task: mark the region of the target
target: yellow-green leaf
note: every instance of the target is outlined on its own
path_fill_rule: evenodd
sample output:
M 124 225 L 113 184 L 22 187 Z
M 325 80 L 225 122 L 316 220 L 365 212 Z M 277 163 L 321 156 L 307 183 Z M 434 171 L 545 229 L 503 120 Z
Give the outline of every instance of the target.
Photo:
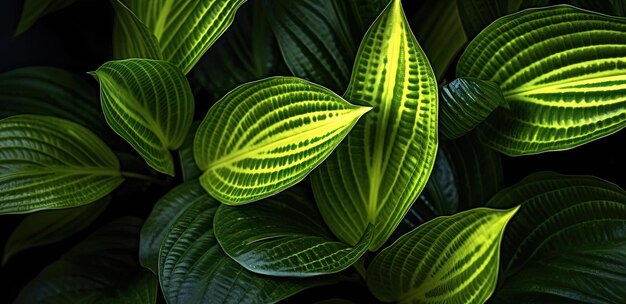
M 173 159 L 168 149 L 173 150 L 181 146 L 192 122 L 194 109 L 194 102 L 190 87 L 184 75 L 173 65 L 165 61 L 145 59 L 129 59 L 117 61 L 110 61 L 101 66 L 94 74 L 100 84 L 100 92 L 102 107 L 107 122 L 113 130 L 131 144 L 150 166 L 160 172 L 174 176 L 174 164 Z
M 369 250 L 377 250 L 391 234 L 424 187 L 434 164 L 437 148 L 437 88 L 436 79 L 426 57 L 409 28 L 399 0 L 394 0 L 384 10 L 367 32 L 358 51 L 350 85 L 344 96 L 350 102 L 372 106 L 373 110 L 360 121 L 336 150 L 315 172 L 311 178 L 316 200 L 323 216 L 333 232 L 341 239 L 353 245 L 357 243 L 370 223 L 374 224 L 375 235 Z
M 426 223 L 400 238 L 374 258 L 367 272 L 367 285 L 376 297 L 384 302 L 417 303 L 448 303 L 452 304 L 483 303 L 490 297 L 496 286 L 498 272 L 500 244 L 506 224 L 517 211 L 517 207 L 509 210 L 499 210 L 483 208 L 474 209 L 451 216 L 440 217 Z
M 325 88 L 295 77 L 273 77 L 243 85 L 230 92 L 212 107 L 199 127 L 194 142 L 194 156 L 198 165 L 204 172 L 200 179 L 202 186 L 214 197 L 224 203 L 234 205 L 247 203 L 264 198 L 279 192 L 302 180 L 305 176 L 325 159 L 341 141 L 361 116 L 371 108 L 352 105 L 337 95 Z

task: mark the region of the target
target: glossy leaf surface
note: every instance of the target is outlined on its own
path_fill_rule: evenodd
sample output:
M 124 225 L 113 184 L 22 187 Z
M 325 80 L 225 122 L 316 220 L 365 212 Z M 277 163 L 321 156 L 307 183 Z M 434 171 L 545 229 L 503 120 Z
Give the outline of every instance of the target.
M 278 193 L 301 180 L 331 153 L 361 116 L 371 108 L 352 105 L 327 89 L 304 80 L 292 77 L 274 77 L 242 85 L 228 94 L 210 109 L 197 131 L 194 146 L 194 154 L 197 165 L 205 172 L 200 178 L 201 185 L 214 197 L 224 203 L 234 205 L 248 203 Z
M 495 289 L 497 280 L 500 243 L 505 226 L 518 209 L 505 210 L 478 208 L 447 217 L 440 217 L 428 222 L 400 238 L 392 245 L 381 252 L 372 262 L 367 272 L 367 284 L 376 297 L 385 302 L 396 301 L 404 303 L 484 303 Z
M 159 60 L 137 59 L 128 59 L 119 61 L 110 61 L 101 66 L 94 74 L 100 83 L 102 108 L 106 119 L 113 130 L 131 144 L 150 166 L 160 172 L 174 176 L 174 166 L 173 159 L 168 149 L 177 149 L 182 144 L 192 122 L 194 109 L 194 100 L 188 83 L 183 74 L 173 65 Z
M 350 85 L 344 97 L 351 102 L 372 106 L 373 110 L 360 121 L 330 157 L 316 170 L 311 179 L 316 201 L 325 220 L 335 234 L 348 244 L 357 244 L 369 223 L 374 224 L 375 235 L 369 250 L 376 250 L 386 241 L 426 184 L 434 162 L 437 149 L 437 90 L 436 79 L 426 57 L 413 36 L 405 17 L 399 0 L 394 0 L 384 10 L 367 32 L 358 51 Z
M 110 148 L 91 132 L 78 124 L 65 120 L 46 116 L 22 114 L 0 120 L 0 203 L 0 214 L 15 213 L 26 213 L 41 210 L 73 207 L 91 203 L 105 196 L 123 182 L 118 160 Z
M 568 6 L 556 6 L 547 8 L 526 10 L 520 13 L 502 18 L 492 24 L 471 43 L 463 54 L 457 67 L 457 77 L 473 77 L 498 83 L 510 109 L 497 109 L 478 129 L 481 139 L 493 148 L 510 155 L 534 154 L 542 152 L 569 149 L 618 131 L 626 125 L 626 63 L 624 55 L 626 51 L 626 20 L 581 10 Z
M 503 241 L 501 286 L 493 298 L 498 303 L 540 302 L 563 303 L 618 303 L 626 297 L 626 292 L 623 287 L 626 280 L 626 192 L 615 185 L 594 177 L 586 176 L 570 176 L 549 172 L 542 172 L 531 175 L 515 185 L 500 192 L 489 201 L 488 206 L 500 208 L 521 204 L 520 210 L 507 227 Z
M 113 52 L 116 59 L 138 58 L 153 59 L 162 59 L 159 45 L 157 39 L 141 20 L 119 0 L 111 0 L 115 13 L 115 19 L 113 29 Z
M 219 207 L 214 220 L 215 226 L 214 233 L 224 251 L 245 268 L 256 273 L 277 276 L 305 277 L 339 272 L 354 264 L 367 250 L 373 233 L 367 233 L 359 243 L 354 247 L 336 240 L 324 223 L 307 189 L 300 186 L 295 186 L 283 192 L 254 204 L 236 207 L 224 205 Z

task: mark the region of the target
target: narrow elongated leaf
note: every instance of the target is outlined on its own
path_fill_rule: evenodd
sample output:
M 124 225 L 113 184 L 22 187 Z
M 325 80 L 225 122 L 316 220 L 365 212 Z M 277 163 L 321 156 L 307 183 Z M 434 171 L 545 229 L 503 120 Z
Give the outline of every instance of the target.
M 36 114 L 53 116 L 69 120 L 79 124 L 91 130 L 105 139 L 111 133 L 98 106 L 98 91 L 79 76 L 65 70 L 53 67 L 35 66 L 20 68 L 0 74 L 0 118 L 4 118 L 19 114 Z
M 38 19 L 48 14 L 52 13 L 72 4 L 78 0 L 25 0 L 20 19 L 15 32 L 14 36 L 17 36 L 29 29 Z
M 218 208 L 214 220 L 215 226 L 214 233 L 221 246 L 227 254 L 244 267 L 252 272 L 275 276 L 305 277 L 340 272 L 353 264 L 367 251 L 372 235 L 371 231 L 365 234 L 362 240 L 354 247 L 336 240 L 326 226 L 306 188 L 295 186 L 275 196 L 265 199 L 257 204 L 236 207 L 223 205 Z
M 4 247 L 4 254 L 2 260 L 2 266 L 14 255 L 28 249 L 61 241 L 81 231 L 95 221 L 108 205 L 110 199 L 110 195 L 93 203 L 79 207 L 55 210 L 43 211 L 29 215 L 17 226 L 9 237 Z
M 106 303 L 151 304 L 156 303 L 157 281 L 155 276 L 147 271 L 140 268 L 136 259 L 137 239 L 141 220 L 137 218 L 125 217 L 114 221 L 92 234 L 56 261 L 49 265 L 21 291 L 14 303 L 18 304 L 41 303 Z
M 168 149 L 177 149 L 182 144 L 192 122 L 194 109 L 194 102 L 190 87 L 183 74 L 172 65 L 164 61 L 144 59 L 128 59 L 119 61 L 110 61 L 101 66 L 94 74 L 100 83 L 102 108 L 106 119 L 113 130 L 131 144 L 150 166 L 160 172 L 174 176 L 174 166 L 173 159 Z
M 497 109 L 478 129 L 481 139 L 491 147 L 510 155 L 530 154 L 572 148 L 615 132 L 626 126 L 626 20 L 581 10 L 568 6 L 555 6 L 541 9 L 530 9 L 520 13 L 502 18 L 492 24 L 471 43 L 463 54 L 457 67 L 457 77 L 474 77 L 495 82 L 499 85 L 510 109 Z
M 189 72 L 206 51 L 228 27 L 233 21 L 237 9 L 246 0 L 185 0 L 181 1 L 165 0 L 146 1 L 142 0 L 125 0 L 125 3 L 131 10 L 152 32 L 158 41 L 163 59 L 175 65 L 185 74 Z
M 404 303 L 484 303 L 495 289 L 497 280 L 500 243 L 506 224 L 516 212 L 517 208 L 506 210 L 480 208 L 467 211 L 448 217 L 440 217 L 421 226 L 402 237 L 375 257 L 367 272 L 367 284 L 376 297 L 385 302 L 396 301 Z
M 440 130 L 442 135 L 451 139 L 460 137 L 473 129 L 484 120 L 497 108 L 501 106 L 508 107 L 498 85 L 492 82 L 471 78 L 458 78 L 443 87 L 441 91 L 440 112 Z
M 40 210 L 65 208 L 78 206 L 93 202 L 107 195 L 123 181 L 117 159 L 109 147 L 88 130 L 81 126 L 66 120 L 45 116 L 23 114 L 0 120 L 0 194 L 0 214 L 15 213 L 26 213 Z
M 142 266 L 149 269 L 154 273 L 158 273 L 158 260 L 159 250 L 164 238 L 172 225 L 188 206 L 198 201 L 211 201 L 212 199 L 202 188 L 197 181 L 189 181 L 178 186 L 171 190 L 156 203 L 149 216 L 141 229 L 139 253 L 139 259 Z
M 220 203 L 211 197 L 196 183 L 181 185 L 180 192 L 185 187 L 190 190 L 190 195 L 172 202 L 171 208 L 157 209 L 150 216 L 159 227 L 170 227 L 159 250 L 159 277 L 164 296 L 169 304 L 184 303 L 274 303 L 307 288 L 336 282 L 336 277 L 312 278 L 305 279 L 281 278 L 259 275 L 246 270 L 224 253 L 213 234 L 214 215 Z M 164 199 L 158 204 L 164 204 Z
M 526 8 L 546 6 L 550 0 L 457 0 L 460 14 L 464 29 L 468 36 L 472 38 L 479 34 L 480 32 L 496 19 L 505 15 L 515 13 Z
M 155 36 L 135 14 L 131 11 L 119 0 L 111 0 L 115 13 L 115 20 L 113 30 L 113 52 L 116 59 L 138 58 L 157 59 L 162 59 L 159 45 Z
M 399 0 L 394 0 L 389 4 L 367 32 L 359 49 L 349 88 L 345 95 L 346 100 L 375 107 L 354 128 L 332 155 L 316 170 L 311 179 L 315 197 L 323 217 L 334 233 L 342 240 L 350 244 L 357 244 L 369 223 L 374 224 L 375 235 L 369 250 L 376 250 L 383 244 L 400 222 L 425 185 L 434 163 L 437 149 L 437 89 L 436 80 L 426 57 L 412 34 L 405 17 Z
M 501 286 L 495 294 L 496 303 L 518 303 L 522 302 L 545 303 L 620 303 L 626 296 L 626 292 L 623 287 L 626 282 L 626 192 L 615 185 L 594 177 L 586 176 L 569 176 L 548 172 L 542 172 L 530 176 L 513 186 L 498 193 L 487 205 L 501 208 L 521 203 L 520 211 L 507 227 L 503 241 Z
M 269 17 L 271 25 L 286 63 L 293 75 L 318 83 L 336 92 L 343 92 L 347 86 L 350 78 L 351 67 L 356 53 L 356 45 L 351 34 L 346 11 L 339 1 L 329 0 L 304 0 L 300 1 L 282 0 L 271 0 L 268 4 L 272 6 Z
M 273 77 L 240 86 L 228 94 L 210 109 L 197 131 L 194 146 L 194 154 L 197 164 L 204 172 L 200 179 L 201 184 L 214 197 L 224 203 L 233 205 L 242 204 L 268 197 L 283 190 L 300 181 L 330 154 L 361 116 L 371 108 L 352 105 L 327 89 L 304 80 L 292 77 Z

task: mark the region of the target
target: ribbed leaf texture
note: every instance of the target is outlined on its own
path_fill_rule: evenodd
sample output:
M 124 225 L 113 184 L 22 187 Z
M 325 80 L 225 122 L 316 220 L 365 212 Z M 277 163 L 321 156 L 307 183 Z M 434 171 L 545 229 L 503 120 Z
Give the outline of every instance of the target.
M 22 114 L 0 120 L 0 203 L 0 214 L 15 213 L 26 213 L 40 210 L 65 208 L 83 205 L 98 200 L 112 191 L 123 181 L 118 160 L 108 146 L 88 130 L 81 126 L 66 120 L 45 116 Z
M 442 135 L 448 138 L 457 138 L 466 134 L 487 118 L 495 109 L 501 106 L 508 107 L 501 91 L 499 87 L 496 83 L 472 78 L 458 78 L 441 88 L 440 110 L 440 130 Z
M 55 243 L 63 240 L 79 232 L 95 221 L 108 205 L 111 196 L 107 196 L 95 202 L 78 207 L 55 210 L 42 211 L 26 216 L 14 230 L 9 237 L 4 246 L 4 253 L 2 259 L 2 265 L 6 265 L 6 262 L 13 256 L 23 251 L 40 246 Z
M 531 175 L 517 184 L 500 192 L 489 201 L 488 206 L 500 208 L 521 204 L 520 210 L 508 225 L 503 239 L 502 270 L 498 289 L 494 297 L 495 303 L 621 303 L 626 297 L 626 263 L 626 192 L 615 185 L 594 177 L 586 176 L 570 176 L 549 172 L 542 172 Z
M 44 268 L 20 293 L 14 303 L 19 304 L 41 303 L 60 304 L 72 303 L 119 304 L 155 304 L 157 297 L 157 283 L 156 276 L 141 268 L 137 262 L 137 237 L 141 223 L 141 219 L 129 217 L 122 217 L 112 222 L 92 234 L 80 243 L 71 249 L 58 260 Z
M 350 85 L 344 97 L 351 102 L 372 106 L 373 110 L 360 121 L 336 150 L 311 176 L 315 197 L 322 215 L 333 232 L 341 239 L 350 244 L 357 244 L 369 223 L 374 224 L 375 235 L 369 250 L 377 250 L 391 234 L 424 187 L 434 163 L 437 149 L 437 90 L 436 79 L 426 57 L 413 36 L 405 17 L 399 0 L 394 0 L 384 10 L 367 32 L 358 51 Z
M 430 221 L 398 239 L 395 243 L 376 256 L 367 270 L 367 284 L 376 297 L 382 301 L 389 302 L 394 301 L 405 303 L 485 303 L 495 289 L 497 280 L 500 242 L 506 225 L 518 209 L 501 210 L 478 208 L 447 217 L 440 217 Z
M 550 1 L 548 0 L 457 0 L 460 15 L 464 29 L 467 35 L 472 38 L 479 34 L 481 31 L 498 18 L 508 14 L 515 13 L 523 9 L 531 7 L 539 7 L 547 5 Z
M 155 59 L 162 59 L 159 45 L 155 36 L 135 14 L 131 11 L 119 0 L 111 0 L 115 13 L 115 19 L 113 27 L 113 54 L 116 59 L 138 58 Z
M 38 19 L 48 14 L 55 12 L 72 4 L 78 0 L 23 0 L 24 5 L 22 9 L 21 16 L 15 32 L 14 36 L 17 36 L 29 29 Z
M 155 0 L 151 1 L 139 0 L 123 0 L 127 6 L 151 31 L 158 41 L 163 59 L 175 65 L 185 74 L 189 72 L 206 51 L 232 23 L 237 9 L 246 0 Z
M 201 185 L 214 197 L 224 203 L 234 205 L 248 203 L 277 193 L 300 181 L 330 154 L 346 135 L 361 116 L 371 108 L 352 105 L 327 89 L 304 80 L 292 77 L 273 77 L 243 85 L 230 92 L 211 108 L 197 131 L 194 146 L 194 156 L 198 166 L 205 172 L 200 178 Z
M 159 251 L 159 276 L 162 290 L 167 302 L 171 304 L 182 303 L 186 304 L 207 303 L 275 303 L 307 288 L 337 282 L 333 277 L 300 279 L 271 277 L 256 274 L 246 270 L 224 253 L 213 234 L 213 225 L 214 215 L 220 203 L 206 194 L 198 183 L 191 183 L 182 185 L 179 191 L 186 187 L 190 194 L 164 209 L 155 209 L 150 216 L 159 227 L 169 227 Z M 161 200 L 159 205 L 167 201 Z
M 248 270 L 257 273 L 275 276 L 305 277 L 340 272 L 353 264 L 367 251 L 372 235 L 371 231 L 365 234 L 362 240 L 354 247 L 337 240 L 326 226 L 306 188 L 299 186 L 294 186 L 283 192 L 255 204 L 243 206 L 233 206 L 221 205 L 216 213 L 214 221 L 215 226 L 214 233 L 221 246 L 227 254 Z
M 101 66 L 94 74 L 100 85 L 101 104 L 106 120 L 113 130 L 131 144 L 150 166 L 160 172 L 174 176 L 174 164 L 173 159 L 168 149 L 176 149 L 181 146 L 192 122 L 194 109 L 194 100 L 188 83 L 184 75 L 173 65 L 164 61 L 144 59 L 127 59 L 118 61 L 110 61 Z
M 497 109 L 478 129 L 481 139 L 493 148 L 510 155 L 523 155 L 572 148 L 615 132 L 626 126 L 626 24 L 626 20 L 581 10 L 568 6 L 555 6 L 547 8 L 526 10 L 520 13 L 502 18 L 492 24 L 470 43 L 457 66 L 457 77 L 474 77 L 495 82 L 499 85 L 510 109 Z

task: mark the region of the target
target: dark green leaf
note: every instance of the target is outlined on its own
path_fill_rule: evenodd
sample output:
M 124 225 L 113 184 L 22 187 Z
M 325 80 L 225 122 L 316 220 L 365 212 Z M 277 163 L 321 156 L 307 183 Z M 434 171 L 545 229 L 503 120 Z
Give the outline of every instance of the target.
M 467 133 L 483 121 L 497 108 L 501 106 L 508 108 L 505 100 L 499 87 L 496 83 L 473 78 L 458 78 L 450 83 L 442 87 L 440 91 L 441 96 L 440 105 L 440 130 L 442 135 L 448 138 L 457 138 Z
M 87 129 L 75 123 L 62 119 L 46 116 L 22 114 L 0 120 L 0 203 L 0 214 L 13 213 L 25 213 L 48 209 L 58 209 L 79 206 L 93 202 L 107 195 L 123 181 L 118 160 L 108 146 Z
M 116 59 L 138 58 L 155 59 L 162 59 L 159 45 L 157 39 L 136 15 L 131 11 L 119 0 L 110 0 L 115 10 L 115 20 L 113 30 L 113 52 Z
M 141 269 L 136 259 L 137 240 L 141 219 L 126 217 L 112 222 L 91 235 L 64 255 L 58 260 L 49 265 L 21 291 L 16 300 L 15 304 L 46 303 L 101 303 L 156 304 L 157 281 L 155 276 L 147 271 Z
M 21 15 L 19 23 L 17 26 L 14 36 L 17 36 L 29 29 L 38 19 L 48 14 L 52 13 L 72 4 L 78 0 L 24 0 L 24 4 Z
M 193 151 L 193 145 L 195 134 L 200 124 L 200 121 L 193 122 L 185 139 L 183 143 L 180 147 L 178 151 L 179 160 L 181 169 L 182 177 L 183 181 L 188 181 L 194 179 L 196 179 L 202 175 L 202 171 L 197 165 L 194 158 Z
M 498 303 L 621 303 L 626 296 L 626 250 L 626 192 L 615 185 L 594 177 L 586 176 L 569 176 L 548 172 L 532 174 L 517 184 L 500 192 L 489 201 L 488 206 L 501 208 L 521 204 L 520 210 L 507 227 L 503 241 L 502 260 L 502 270 L 499 287 L 494 299 Z
M 465 31 L 470 38 L 474 37 L 491 23 L 500 17 L 513 13 L 514 13 L 526 8 L 544 6 L 548 4 L 549 0 L 457 0 L 461 18 Z
M 575 6 L 597 12 L 615 16 L 626 17 L 626 0 L 572 0 L 571 3 Z
M 215 227 L 214 233 L 224 251 L 245 268 L 256 273 L 277 276 L 305 277 L 339 272 L 354 264 L 367 250 L 373 233 L 366 233 L 355 247 L 336 240 L 324 223 L 310 194 L 305 187 L 295 186 L 283 192 L 254 204 L 237 207 L 223 205 L 219 207 L 214 220 Z

